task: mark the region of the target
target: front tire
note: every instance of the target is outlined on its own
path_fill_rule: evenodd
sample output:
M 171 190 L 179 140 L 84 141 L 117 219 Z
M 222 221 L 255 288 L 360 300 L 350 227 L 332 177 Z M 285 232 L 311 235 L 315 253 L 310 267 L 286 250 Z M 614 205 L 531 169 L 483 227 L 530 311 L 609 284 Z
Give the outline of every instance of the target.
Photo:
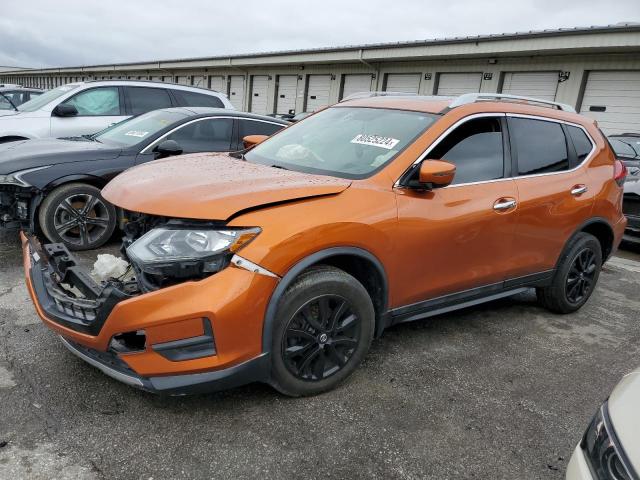
M 113 206 L 102 198 L 99 189 L 91 185 L 76 183 L 72 183 L 57 188 L 49 193 L 43 201 L 39 211 L 39 224 L 45 236 L 52 242 L 63 243 L 71 250 L 88 250 L 98 248 L 108 241 L 114 231 L 116 224 L 116 212 Z
M 272 386 L 282 393 L 291 396 L 309 396 L 333 389 L 356 369 L 368 352 L 374 334 L 375 314 L 372 301 L 367 291 L 354 277 L 339 269 L 327 266 L 313 267 L 302 274 L 287 290 L 280 301 L 276 316 L 276 322 L 272 343 Z
M 592 294 L 597 283 L 602 265 L 602 250 L 598 239 L 589 233 L 581 232 L 574 237 L 563 253 L 553 278 L 551 285 L 536 290 L 539 302 L 548 309 L 554 312 L 564 314 L 576 311 L 584 305 Z

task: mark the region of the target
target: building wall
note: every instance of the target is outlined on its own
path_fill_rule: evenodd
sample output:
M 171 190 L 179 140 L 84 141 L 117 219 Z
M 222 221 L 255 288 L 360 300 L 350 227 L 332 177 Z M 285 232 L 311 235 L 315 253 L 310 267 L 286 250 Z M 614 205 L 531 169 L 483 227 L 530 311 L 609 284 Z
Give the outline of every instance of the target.
M 273 114 L 276 103 L 276 80 L 279 75 L 298 75 L 296 111 L 301 112 L 305 107 L 305 96 L 309 75 L 322 74 L 331 76 L 329 103 L 338 102 L 344 74 L 371 74 L 375 76 L 372 83 L 374 90 L 383 90 L 386 75 L 396 73 L 412 73 L 420 75 L 419 93 L 429 95 L 436 93 L 437 81 L 441 74 L 453 72 L 482 72 L 481 92 L 498 92 L 505 74 L 511 72 L 551 71 L 569 73 L 568 79 L 558 82 L 556 101 L 578 106 L 581 89 L 586 81 L 587 72 L 594 70 L 640 70 L 640 53 L 565 55 L 503 58 L 476 58 L 448 60 L 413 61 L 401 62 L 392 60 L 367 64 L 340 64 L 320 65 L 312 64 L 253 67 L 241 70 L 234 68 L 198 68 L 166 70 L 97 71 L 91 72 L 86 71 L 55 73 L 0 75 L 0 82 L 15 83 L 47 89 L 76 81 L 107 78 L 116 79 L 156 79 L 161 76 L 165 82 L 193 84 L 208 87 L 210 77 L 215 77 L 213 84 L 219 83 L 222 76 L 223 93 L 228 93 L 230 75 L 243 76 L 245 80 L 245 93 L 242 101 L 243 109 L 247 110 L 249 105 L 251 77 L 255 75 L 268 76 L 267 111 Z

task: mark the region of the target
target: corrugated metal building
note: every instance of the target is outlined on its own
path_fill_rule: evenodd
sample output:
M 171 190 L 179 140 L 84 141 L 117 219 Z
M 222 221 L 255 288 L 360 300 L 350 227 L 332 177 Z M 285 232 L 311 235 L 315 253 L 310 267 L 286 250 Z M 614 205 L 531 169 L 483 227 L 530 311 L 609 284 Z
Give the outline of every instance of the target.
M 186 84 L 217 90 L 227 94 L 236 108 L 264 114 L 311 111 L 336 102 L 352 93 L 367 90 L 380 90 L 426 94 L 454 95 L 470 92 L 499 92 L 533 96 L 574 105 L 578 111 L 597 119 L 607 133 L 632 131 L 640 132 L 640 24 L 625 23 L 615 25 L 469 37 L 340 47 L 134 63 L 46 69 L 0 73 L 0 81 L 49 88 L 75 81 L 94 79 L 142 79 Z

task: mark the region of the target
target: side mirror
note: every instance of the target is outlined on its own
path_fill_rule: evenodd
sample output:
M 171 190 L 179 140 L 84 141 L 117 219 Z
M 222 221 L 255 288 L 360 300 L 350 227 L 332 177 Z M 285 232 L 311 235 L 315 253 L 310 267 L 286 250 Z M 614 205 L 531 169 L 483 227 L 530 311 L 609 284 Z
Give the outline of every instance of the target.
M 429 189 L 436 187 L 443 187 L 451 184 L 454 178 L 456 169 L 455 165 L 442 160 L 431 160 L 427 159 L 422 162 L 420 166 L 418 183 L 424 188 Z
M 58 117 L 72 117 L 78 115 L 78 111 L 76 107 L 72 105 L 68 104 L 59 104 L 53 109 L 52 114 Z
M 164 157 L 173 156 L 179 155 L 183 153 L 183 148 L 174 140 L 165 140 L 155 147 L 154 151 L 160 155 L 160 157 Z
M 248 149 L 253 147 L 261 143 L 268 138 L 270 138 L 266 135 L 248 135 L 243 138 L 243 144 L 245 149 Z

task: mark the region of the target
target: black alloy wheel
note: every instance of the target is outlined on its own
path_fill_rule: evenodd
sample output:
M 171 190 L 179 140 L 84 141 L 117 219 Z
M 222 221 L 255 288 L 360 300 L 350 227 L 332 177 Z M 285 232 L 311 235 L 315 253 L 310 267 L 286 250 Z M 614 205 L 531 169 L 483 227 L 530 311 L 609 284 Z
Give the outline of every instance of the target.
M 593 287 L 597 269 L 596 258 L 596 253 L 587 246 L 575 257 L 567 276 L 565 291 L 567 299 L 570 303 L 576 304 L 580 304 L 585 297 L 588 297 Z
M 98 238 L 102 237 L 108 230 L 110 221 L 109 214 L 105 205 L 101 199 L 94 195 L 86 194 L 76 194 L 64 199 L 57 207 L 54 213 L 53 225 L 56 232 L 63 241 L 84 248 L 93 243 Z
M 556 268 L 550 284 L 536 289 L 538 300 L 546 308 L 557 313 L 565 314 L 577 311 L 588 301 L 596 286 L 603 261 L 603 249 L 599 240 L 591 234 L 586 232 L 580 232 L 569 240 L 563 252 L 558 260 Z
M 310 300 L 301 307 L 293 316 L 288 323 L 282 343 L 282 351 L 287 369 L 297 378 L 307 381 L 318 381 L 331 376 L 344 367 L 353 355 L 359 343 L 361 332 L 361 324 L 360 319 L 346 299 L 337 295 L 323 295 Z
M 87 250 L 100 247 L 109 240 L 116 227 L 116 211 L 113 205 L 103 199 L 98 188 L 91 185 L 74 183 L 61 186 L 49 193 L 45 198 L 39 210 L 39 221 L 42 231 L 50 241 L 63 243 L 71 250 Z

